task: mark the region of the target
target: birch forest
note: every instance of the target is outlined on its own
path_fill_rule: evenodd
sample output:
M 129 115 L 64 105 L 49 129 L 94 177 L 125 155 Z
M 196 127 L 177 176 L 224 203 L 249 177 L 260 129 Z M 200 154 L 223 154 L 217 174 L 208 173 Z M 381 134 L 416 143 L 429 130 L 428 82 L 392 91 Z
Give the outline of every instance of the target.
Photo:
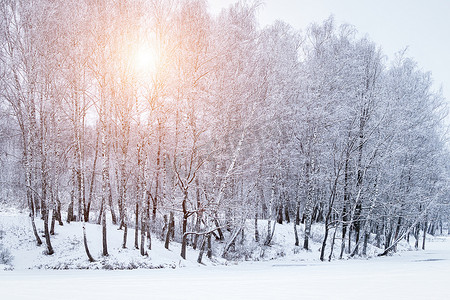
M 205 0 L 1 0 L 0 5 L 0 203 L 25 209 L 30 219 L 29 231 L 49 256 L 59 250 L 51 245 L 55 232 L 68 223 L 79 222 L 87 260 L 94 261 L 98 255 L 89 251 L 89 245 L 102 244 L 102 256 L 108 256 L 108 225 L 114 224 L 124 236 L 120 247 L 137 249 L 142 255 L 151 255 L 152 241 L 162 241 L 169 250 L 172 243 L 181 243 L 180 259 L 186 258 L 186 249 L 198 249 L 200 258 L 214 255 L 229 259 L 240 257 L 247 251 L 244 236 L 254 244 L 269 247 L 277 233 L 277 224 L 288 224 L 292 230 L 292 246 L 310 250 L 312 225 L 322 224 L 323 232 L 320 260 L 365 256 L 369 245 L 381 248 L 381 256 L 395 251 L 400 240 L 412 240 L 416 248 L 425 247 L 425 235 L 438 233 L 450 219 L 450 173 L 446 100 L 434 86 L 431 73 L 425 71 L 403 50 L 389 60 L 378 46 L 350 25 L 338 25 L 332 17 L 299 31 L 280 21 L 262 28 L 257 21 L 259 2 L 240 2 L 212 15 Z M 103 238 L 93 240 L 85 224 L 100 224 Z

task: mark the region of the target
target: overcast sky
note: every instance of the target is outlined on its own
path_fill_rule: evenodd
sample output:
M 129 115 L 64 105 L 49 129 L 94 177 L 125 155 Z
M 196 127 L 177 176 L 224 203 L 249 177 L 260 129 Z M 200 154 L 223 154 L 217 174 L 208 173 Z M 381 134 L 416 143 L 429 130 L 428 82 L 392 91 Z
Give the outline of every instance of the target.
M 346 23 L 354 25 L 361 35 L 367 34 L 369 38 L 382 48 L 385 55 L 392 59 L 396 52 L 408 47 L 407 55 L 415 59 L 422 70 L 432 72 L 436 89 L 442 86 L 446 98 L 450 103 L 450 0 L 266 0 L 259 12 L 260 25 L 264 26 L 272 23 L 277 19 L 285 20 L 295 28 L 304 30 L 311 22 L 321 22 L 332 14 L 338 24 Z M 210 8 L 216 12 L 232 3 L 236 0 L 209 0 Z

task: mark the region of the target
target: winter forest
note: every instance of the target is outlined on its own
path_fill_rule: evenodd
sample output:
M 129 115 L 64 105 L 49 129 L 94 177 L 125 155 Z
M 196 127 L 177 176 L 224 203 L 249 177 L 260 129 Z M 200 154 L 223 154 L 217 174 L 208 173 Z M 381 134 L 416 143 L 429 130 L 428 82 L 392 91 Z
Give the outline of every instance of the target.
M 280 20 L 264 28 L 257 23 L 259 2 L 238 2 L 216 15 L 210 13 L 206 0 L 81 0 L 1 0 L 0 8 L 0 205 L 22 209 L 29 221 L 27 229 L 35 245 L 49 257 L 61 250 L 52 243 L 63 228 L 78 222 L 83 259 L 93 262 L 109 255 L 112 248 L 128 248 L 145 257 L 152 256 L 152 244 L 161 243 L 167 249 L 178 243 L 177 254 L 181 261 L 193 250 L 199 263 L 206 259 L 238 260 L 252 257 L 251 252 L 273 245 L 280 227 L 289 228 L 289 245 L 307 252 L 313 242 L 321 244 L 316 258 L 324 261 L 367 256 L 368 247 L 372 247 L 378 256 L 393 253 L 401 241 L 407 241 L 416 248 L 425 248 L 426 235 L 446 234 L 450 217 L 449 192 L 450 156 L 445 119 L 448 107 L 440 91 L 433 88 L 432 74 L 422 70 L 406 51 L 399 51 L 396 57 L 388 59 L 378 46 L 350 25 L 338 25 L 332 17 L 298 31 Z M 120 244 L 112 244 L 108 236 L 121 232 Z M 313 240 L 313 226 L 320 229 L 320 239 Z M 101 253 L 89 250 L 95 245 L 101 248 Z M 94 224 L 102 233 L 93 235 Z

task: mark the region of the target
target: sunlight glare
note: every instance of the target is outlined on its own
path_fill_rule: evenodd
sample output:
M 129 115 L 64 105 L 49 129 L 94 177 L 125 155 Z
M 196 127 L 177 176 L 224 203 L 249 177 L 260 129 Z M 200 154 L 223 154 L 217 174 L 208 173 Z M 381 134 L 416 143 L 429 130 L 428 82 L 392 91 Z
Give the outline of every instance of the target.
M 135 52 L 133 56 L 132 63 L 134 69 L 138 76 L 146 77 L 150 75 L 155 71 L 157 64 L 157 53 L 153 48 L 146 44 L 142 43 L 137 46 Z

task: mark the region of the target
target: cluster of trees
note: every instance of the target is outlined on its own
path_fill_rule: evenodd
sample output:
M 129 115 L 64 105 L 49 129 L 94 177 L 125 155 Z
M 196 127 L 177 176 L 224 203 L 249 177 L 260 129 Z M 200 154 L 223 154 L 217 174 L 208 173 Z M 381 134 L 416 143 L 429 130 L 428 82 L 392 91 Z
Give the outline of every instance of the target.
M 248 229 L 248 220 L 254 220 L 254 231 L 249 233 L 258 244 L 270 245 L 277 223 L 291 223 L 297 244 L 308 250 L 313 222 L 324 222 L 325 232 L 320 259 L 365 254 L 369 242 L 390 252 L 400 239 L 414 235 L 418 247 L 419 231 L 436 230 L 448 216 L 449 157 L 442 121 L 445 109 L 443 96 L 432 89 L 431 75 L 423 71 L 402 52 L 388 65 L 380 49 L 367 38 L 360 38 L 352 26 L 336 26 L 332 18 L 311 26 L 302 34 L 281 21 L 260 29 L 256 16 L 257 4 L 238 3 L 214 16 L 209 13 L 206 0 L 130 0 L 126 1 L 4 0 L 0 5 L 1 164 L 1 200 L 28 205 L 37 244 L 42 243 L 34 222 L 36 216 L 43 218 L 47 253 L 52 254 L 51 236 L 57 223 L 82 221 L 86 253 L 91 261 L 83 222 L 98 222 L 103 228 L 103 255 L 108 255 L 106 222 L 110 220 L 124 231 L 123 247 L 127 247 L 128 228 L 135 228 L 135 246 L 145 256 L 153 238 L 165 239 L 167 249 L 171 240 L 181 241 L 183 259 L 189 245 L 211 255 L 212 239 L 219 240 L 224 257 L 235 249 L 236 242 Z M 267 231 L 258 232 L 258 222 L 267 222 Z M 298 234 L 298 226 L 303 226 L 303 235 Z

